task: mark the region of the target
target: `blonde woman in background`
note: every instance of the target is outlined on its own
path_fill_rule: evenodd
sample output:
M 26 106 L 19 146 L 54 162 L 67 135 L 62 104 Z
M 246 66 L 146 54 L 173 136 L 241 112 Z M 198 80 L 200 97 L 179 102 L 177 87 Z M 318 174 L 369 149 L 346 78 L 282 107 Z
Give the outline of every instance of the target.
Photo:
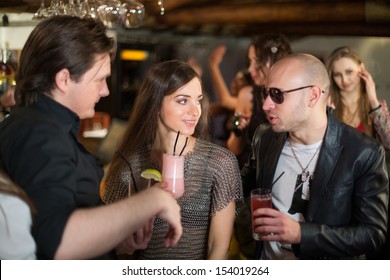
M 331 78 L 331 86 L 330 90 L 332 102 L 334 106 L 334 115 L 343 122 L 370 136 L 377 138 L 384 146 L 388 151 L 390 148 L 390 117 L 387 104 L 385 99 L 379 100 L 376 92 L 375 83 L 371 75 L 366 69 L 364 64 L 357 53 L 349 47 L 339 47 L 332 52 L 327 61 L 327 66 L 329 74 Z

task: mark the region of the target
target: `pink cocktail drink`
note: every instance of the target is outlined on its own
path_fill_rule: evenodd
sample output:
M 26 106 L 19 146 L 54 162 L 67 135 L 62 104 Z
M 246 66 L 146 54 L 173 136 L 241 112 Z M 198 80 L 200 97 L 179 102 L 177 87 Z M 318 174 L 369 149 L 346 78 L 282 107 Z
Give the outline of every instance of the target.
M 180 197 L 184 194 L 184 178 L 180 178 L 172 179 L 174 178 L 170 178 L 168 179 L 163 179 L 164 182 L 167 182 L 169 189 L 169 190 L 176 199 Z
M 272 197 L 271 193 L 269 189 L 255 189 L 251 191 L 251 200 L 252 220 L 252 235 L 255 240 L 260 240 L 260 236 L 259 234 L 255 232 L 255 227 L 254 220 L 260 216 L 254 216 L 253 214 L 257 209 L 262 208 L 272 208 Z
M 162 175 L 163 181 L 167 183 L 168 189 L 176 199 L 182 196 L 184 192 L 184 156 L 180 156 L 165 154 L 163 154 L 163 160 Z

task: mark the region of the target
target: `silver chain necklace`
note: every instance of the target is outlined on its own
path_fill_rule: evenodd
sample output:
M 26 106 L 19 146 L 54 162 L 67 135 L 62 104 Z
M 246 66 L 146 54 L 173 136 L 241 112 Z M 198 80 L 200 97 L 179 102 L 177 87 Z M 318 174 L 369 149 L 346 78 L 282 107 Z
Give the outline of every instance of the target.
M 292 142 L 290 138 L 289 141 L 289 145 L 295 159 L 302 170 L 301 177 L 304 182 L 306 181 L 309 175 L 309 171 L 308 173 L 307 169 L 314 158 L 319 150 L 321 146 L 320 144 L 319 146 L 310 160 L 306 167 L 304 168 L 298 158 L 292 146 L 291 142 Z

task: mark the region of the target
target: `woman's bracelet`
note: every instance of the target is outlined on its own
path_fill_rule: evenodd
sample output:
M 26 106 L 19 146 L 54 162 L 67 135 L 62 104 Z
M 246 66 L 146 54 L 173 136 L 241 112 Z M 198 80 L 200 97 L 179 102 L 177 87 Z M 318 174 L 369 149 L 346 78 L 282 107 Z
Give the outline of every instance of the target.
M 375 111 L 376 111 L 382 107 L 381 104 L 375 108 L 374 108 L 369 111 L 369 115 L 370 114 Z

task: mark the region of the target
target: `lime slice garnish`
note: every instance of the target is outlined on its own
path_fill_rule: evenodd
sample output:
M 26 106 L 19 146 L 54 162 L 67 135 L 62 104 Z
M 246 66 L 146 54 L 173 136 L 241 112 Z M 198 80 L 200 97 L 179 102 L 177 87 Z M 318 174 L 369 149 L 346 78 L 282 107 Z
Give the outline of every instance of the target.
M 154 169 L 146 169 L 141 173 L 141 177 L 145 178 L 146 179 L 152 179 L 156 181 L 161 182 L 162 180 L 162 176 L 160 172 L 158 170 Z

